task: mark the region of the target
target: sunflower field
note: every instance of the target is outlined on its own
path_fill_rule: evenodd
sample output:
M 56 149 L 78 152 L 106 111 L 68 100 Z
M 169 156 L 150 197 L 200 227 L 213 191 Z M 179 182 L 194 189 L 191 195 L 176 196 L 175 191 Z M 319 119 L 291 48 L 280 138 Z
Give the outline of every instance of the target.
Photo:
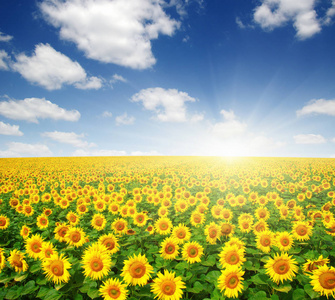
M 72 158 L 44 158 L 0 159 L 0 299 L 119 299 L 208 300 L 231 299 L 331 299 L 335 297 L 335 159 L 283 158 L 159 157 L 76 157 Z

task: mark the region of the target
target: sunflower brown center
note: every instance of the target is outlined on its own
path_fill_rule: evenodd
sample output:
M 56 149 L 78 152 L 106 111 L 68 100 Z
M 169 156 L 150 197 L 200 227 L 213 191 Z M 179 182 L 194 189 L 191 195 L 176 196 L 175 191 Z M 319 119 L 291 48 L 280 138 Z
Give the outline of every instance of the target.
M 221 231 L 222 233 L 226 235 L 230 234 L 232 230 L 232 227 L 228 224 L 224 224 L 223 226 L 222 224 Z
M 54 274 L 52 275 L 58 276 L 62 276 L 64 273 L 64 266 L 62 261 L 53 261 L 50 266 L 50 271 Z
M 103 264 L 102 260 L 99 258 L 93 258 L 91 262 L 90 261 L 90 265 L 91 269 L 95 272 L 98 272 L 102 270 L 104 265 Z
M 175 246 L 172 244 L 168 244 L 165 248 L 165 252 L 168 254 L 173 254 L 175 251 Z
M 70 236 L 71 241 L 75 243 L 79 242 L 81 238 L 81 236 L 79 232 L 73 232 Z
M 126 226 L 122 223 L 117 223 L 116 227 L 118 231 L 122 231 L 125 227 Z
M 179 231 L 177 235 L 179 239 L 184 239 L 186 236 L 186 232 L 185 232 L 181 230 L 182 231 Z
M 106 246 L 106 247 L 109 251 L 110 250 L 114 249 L 115 245 L 115 244 L 114 240 L 113 240 L 109 238 L 107 239 L 102 243 Z
M 320 275 L 319 280 L 321 286 L 326 289 L 334 289 L 335 287 L 335 273 L 330 271 L 329 271 Z
M 271 240 L 269 236 L 262 236 L 260 240 L 261 245 L 267 247 L 271 244 Z
M 6 219 L 0 219 L 0 226 L 5 226 L 6 224 Z
M 231 289 L 232 289 L 236 288 L 237 284 L 238 286 L 239 280 L 236 274 L 232 274 L 228 276 L 227 275 L 226 282 L 226 286 Z
M 210 238 L 214 238 L 217 237 L 217 230 L 214 228 L 212 228 L 209 232 L 209 234 Z
M 130 274 L 133 278 L 141 278 L 146 272 L 146 266 L 142 264 L 144 263 L 139 262 L 135 262 L 130 266 L 129 270 Z
M 22 268 L 23 264 L 19 257 L 16 255 L 13 257 L 13 265 L 18 268 Z
M 101 218 L 96 218 L 95 222 L 96 226 L 100 226 L 98 227 L 102 226 L 103 222 L 103 219 Z
M 196 257 L 198 254 L 198 249 L 195 247 L 190 247 L 188 250 L 188 256 L 192 258 Z
M 113 299 L 118 299 L 121 293 L 120 289 L 118 287 L 114 287 L 114 286 L 110 288 L 108 292 L 108 295 Z
M 289 244 L 289 239 L 285 237 L 283 237 L 280 241 L 280 243 L 284 246 L 290 245 Z
M 161 286 L 161 289 L 162 293 L 169 296 L 174 295 L 174 294 L 176 290 L 176 284 L 172 281 L 164 281 Z
M 286 274 L 289 270 L 290 269 L 289 265 L 287 261 L 280 259 L 282 260 L 278 260 L 273 266 L 273 268 L 274 272 L 280 275 Z
M 166 230 L 168 227 L 169 226 L 165 223 L 161 223 L 160 225 L 160 229 L 162 230 Z
M 243 229 L 248 229 L 249 227 L 249 223 L 248 222 L 244 222 L 242 225 Z
M 305 225 L 299 225 L 298 227 L 297 225 L 296 232 L 299 236 L 305 236 L 307 233 L 307 229 Z
M 226 260 L 229 264 L 234 265 L 238 263 L 239 262 L 239 258 L 238 254 L 234 251 L 235 252 L 231 252 L 227 254 L 226 259 Z
M 31 249 L 34 253 L 39 253 L 41 251 L 41 247 L 42 245 L 37 241 L 33 243 Z

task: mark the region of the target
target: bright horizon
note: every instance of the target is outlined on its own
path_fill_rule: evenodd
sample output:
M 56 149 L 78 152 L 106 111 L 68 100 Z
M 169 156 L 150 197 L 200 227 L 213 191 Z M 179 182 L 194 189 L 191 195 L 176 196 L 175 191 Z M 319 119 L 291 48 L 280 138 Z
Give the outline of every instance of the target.
M 79 0 L 75 1 L 39 0 L 20 3 L 8 0 L 0 5 L 0 158 L 14 157 L 117 156 L 225 156 L 312 157 L 335 158 L 335 80 L 334 39 L 335 1 L 325 0 L 260 0 L 256 1 L 154 0 Z

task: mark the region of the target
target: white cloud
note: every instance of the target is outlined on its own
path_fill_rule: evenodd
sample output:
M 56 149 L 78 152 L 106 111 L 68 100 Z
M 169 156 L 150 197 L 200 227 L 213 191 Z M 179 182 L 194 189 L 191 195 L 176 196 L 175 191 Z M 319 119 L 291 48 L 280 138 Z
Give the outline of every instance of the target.
M 27 98 L 23 100 L 12 100 L 0 102 L 0 115 L 4 116 L 7 118 L 17 120 L 24 120 L 29 122 L 38 123 L 38 119 L 48 119 L 71 121 L 78 121 L 80 117 L 80 113 L 76 110 L 72 110 L 70 111 L 60 107 L 56 104 L 49 101 L 44 98 Z
M 298 134 L 300 135 L 296 135 L 292 138 L 294 138 L 296 144 L 321 144 L 326 143 L 326 139 L 321 135 L 311 134 Z
M 19 130 L 19 126 L 17 125 L 11 125 L 7 123 L 0 121 L 0 134 L 5 135 L 21 136 L 24 134 Z
M 333 116 L 335 116 L 335 100 L 315 99 L 313 99 L 306 105 L 300 110 L 296 111 L 296 113 L 298 117 L 300 116 L 314 114 L 323 114 Z
M 237 18 L 236 16 L 235 21 L 239 28 L 243 29 L 247 28 L 246 27 L 243 23 L 241 19 L 238 17 Z
M 223 115 L 224 121 L 215 123 L 212 128 L 212 132 L 219 137 L 224 139 L 236 137 L 241 135 L 245 133 L 247 128 L 247 124 L 240 121 L 236 118 L 235 114 L 232 110 L 228 111 L 224 110 L 221 110 L 221 114 Z
M 97 146 L 93 143 L 88 143 L 87 141 L 81 140 L 86 136 L 83 134 L 77 134 L 73 132 L 63 132 L 56 131 L 52 132 L 46 132 L 42 133 L 42 136 L 47 137 L 51 139 L 60 143 L 70 144 L 71 145 L 75 147 L 81 148 L 92 147 Z
M 125 114 L 118 116 L 115 118 L 116 124 L 117 126 L 124 125 L 130 125 L 134 123 L 135 119 L 133 116 L 128 116 L 127 113 L 123 113 Z
M 0 157 L 40 157 L 53 156 L 53 154 L 47 146 L 42 144 L 30 144 L 15 142 L 11 142 L 7 144 L 8 148 L 7 150 L 1 151 L 0 152 Z
M 317 15 L 314 7 L 316 3 L 316 0 L 261 0 L 262 4 L 255 9 L 254 16 L 254 21 L 260 25 L 264 29 L 272 30 L 277 27 L 283 26 L 291 21 L 297 32 L 298 38 L 303 39 L 311 37 L 321 31 L 320 21 L 317 19 Z
M 141 90 L 140 92 L 132 96 L 131 101 L 136 102 L 141 102 L 146 110 L 154 111 L 156 114 L 155 118 L 160 121 L 165 122 L 185 122 L 189 120 L 192 116 L 187 116 L 186 102 L 194 102 L 197 100 L 194 98 L 189 96 L 187 93 L 179 91 L 175 89 L 165 89 L 157 87 L 158 88 L 150 88 Z M 198 115 L 194 118 L 199 118 L 200 115 Z
M 0 42 L 10 42 L 8 41 L 12 40 L 13 37 L 9 35 L 3 34 L 5 33 L 0 32 Z
M 91 150 L 78 149 L 71 155 L 74 156 L 123 156 L 127 155 L 126 151 L 120 150 L 98 150 L 89 151 Z
M 113 89 L 113 85 L 118 82 L 122 82 L 124 83 L 128 81 L 122 76 L 117 74 L 114 74 L 112 77 L 111 81 L 110 79 L 110 84 Z
M 16 56 L 16 61 L 12 65 L 12 69 L 20 73 L 24 78 L 30 82 L 41 86 L 49 90 L 60 89 L 64 84 L 73 85 L 80 89 L 99 89 L 102 85 L 102 80 L 96 77 L 88 77 L 85 71 L 78 62 L 75 62 L 65 55 L 57 51 L 48 44 L 40 44 L 35 47 L 33 55 L 29 57 L 23 53 Z
M 112 112 L 106 111 L 104 111 L 102 115 L 102 117 L 112 117 L 113 116 Z
M 204 118 L 204 114 L 195 114 L 191 116 L 189 121 L 192 123 L 196 123 L 202 121 Z
M 9 68 L 8 63 L 10 62 L 10 58 L 6 51 L 2 50 L 0 50 L 0 71 L 1 69 L 4 70 L 9 70 Z
M 66 40 L 74 42 L 80 50 L 84 51 L 85 55 L 89 58 L 108 63 L 112 63 L 136 69 L 143 69 L 151 67 L 156 61 L 151 50 L 151 40 L 156 39 L 161 34 L 172 36 L 176 30 L 180 27 L 180 23 L 166 15 L 162 7 L 166 4 L 164 1 L 156 0 L 117 0 L 112 1 L 102 0 L 77 0 L 73 1 L 53 0 L 45 0 L 40 4 L 40 8 L 46 20 L 55 27 L 60 29 L 60 38 Z
M 332 5 L 327 11 L 324 23 L 326 25 L 330 25 L 332 21 L 332 19 L 335 15 L 335 0 L 333 0 L 332 3 Z

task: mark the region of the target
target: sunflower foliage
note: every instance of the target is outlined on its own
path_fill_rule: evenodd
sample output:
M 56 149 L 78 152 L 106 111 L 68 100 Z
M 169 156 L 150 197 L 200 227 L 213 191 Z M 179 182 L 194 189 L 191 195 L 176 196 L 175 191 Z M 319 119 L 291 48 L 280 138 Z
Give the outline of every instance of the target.
M 1 159 L 0 170 L 0 299 L 119 299 L 199 300 L 240 299 L 331 299 L 335 297 L 335 161 L 330 159 L 284 158 L 239 158 L 232 159 L 201 157 L 102 157 L 78 158 L 61 158 Z

